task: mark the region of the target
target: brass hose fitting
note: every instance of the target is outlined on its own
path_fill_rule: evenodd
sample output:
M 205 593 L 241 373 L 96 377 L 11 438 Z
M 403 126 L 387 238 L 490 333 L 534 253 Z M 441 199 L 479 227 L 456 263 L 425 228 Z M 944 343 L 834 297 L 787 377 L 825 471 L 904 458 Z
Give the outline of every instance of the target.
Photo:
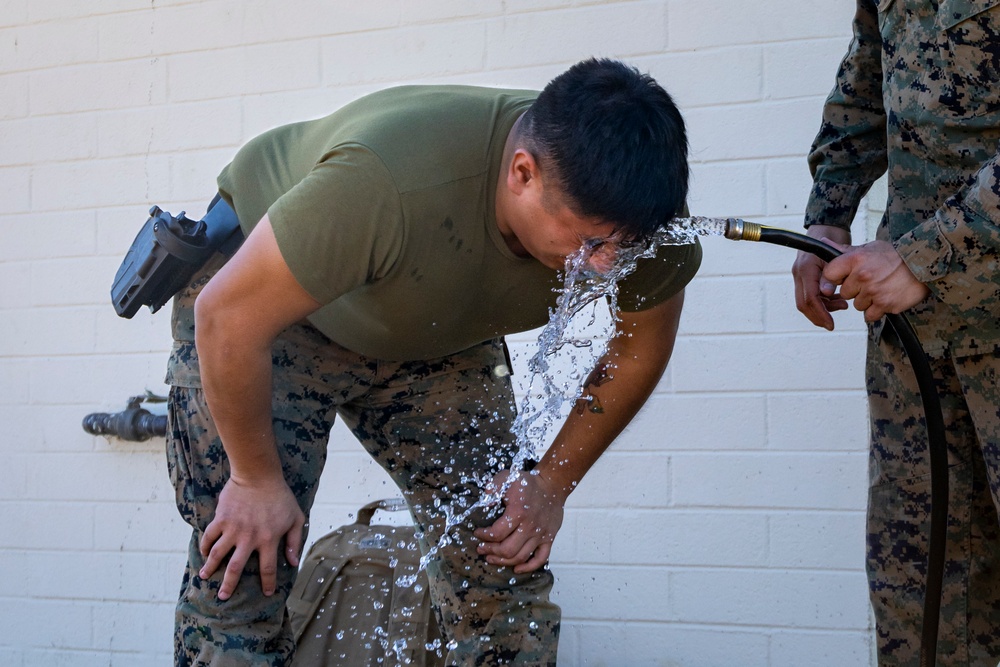
M 760 241 L 762 227 L 760 224 L 751 222 L 736 218 L 726 218 L 725 237 L 732 240 Z

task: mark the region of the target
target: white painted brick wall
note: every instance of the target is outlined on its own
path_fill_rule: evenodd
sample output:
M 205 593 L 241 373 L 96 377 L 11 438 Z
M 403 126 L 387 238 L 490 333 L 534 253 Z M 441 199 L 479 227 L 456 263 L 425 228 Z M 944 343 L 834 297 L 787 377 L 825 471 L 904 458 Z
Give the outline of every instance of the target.
M 152 202 L 200 216 L 213 192 L 214 176 L 243 142 L 274 125 L 326 113 L 352 99 L 393 83 L 438 82 L 539 87 L 574 61 L 593 54 L 623 58 L 650 72 L 668 88 L 686 114 L 691 145 L 693 214 L 744 217 L 798 229 L 809 185 L 805 156 L 840 57 L 848 45 L 851 4 L 818 0 L 506 0 L 381 0 L 284 3 L 273 0 L 96 0 L 92 2 L 6 0 L 0 20 L 0 440 L 0 572 L 0 618 L 0 664 L 14 666 L 157 666 L 170 665 L 172 608 L 187 548 L 188 531 L 176 512 L 160 441 L 129 443 L 88 436 L 79 425 L 88 412 L 121 410 L 129 396 L 148 390 L 162 394 L 169 314 L 141 312 L 130 322 L 115 317 L 106 300 L 112 276 Z M 572 496 L 552 560 L 565 619 L 560 664 L 623 667 L 670 664 L 692 667 L 874 664 L 863 568 L 866 414 L 862 375 L 864 327 L 856 311 L 837 313 L 835 334 L 815 329 L 794 311 L 788 272 L 794 254 L 783 248 L 706 239 L 703 269 L 690 287 L 674 361 L 647 406 Z M 312 522 L 312 539 L 344 523 L 368 499 L 396 495 L 392 485 L 338 423 Z M 512 337 L 519 388 L 533 343 L 533 333 Z
M 831 38 L 771 43 L 763 48 L 764 60 L 764 85 L 765 97 L 769 99 L 779 99 L 820 96 L 824 98 L 832 90 L 831 78 L 836 70 L 836 65 L 846 52 L 847 46 L 841 35 Z M 816 66 L 816 62 L 828 63 L 826 67 Z M 842 7 L 838 7 L 838 13 L 847 6 L 846 2 Z
M 679 665 L 702 665 L 710 667 L 726 667 L 734 664 L 734 656 L 738 656 L 736 664 L 747 667 L 763 667 L 773 664 L 795 664 L 794 661 L 787 663 L 771 663 L 768 658 L 769 642 L 767 635 L 735 626 L 717 627 L 679 623 L 668 624 L 635 621 L 627 623 L 603 623 L 580 622 L 564 640 L 563 645 L 569 644 L 568 649 L 577 648 L 578 652 L 569 659 L 567 663 L 601 667 L 615 667 L 619 665 L 662 665 L 663 656 L 668 656 Z M 617 651 L 610 655 L 607 649 L 611 645 Z
M 373 81 L 371 70 L 384 72 L 375 81 L 397 82 L 425 77 L 444 76 L 482 70 L 488 34 L 483 22 L 442 23 L 441 25 L 429 24 L 400 28 L 396 30 L 360 33 L 326 38 L 322 41 L 322 77 L 325 85 L 334 86 L 356 85 Z

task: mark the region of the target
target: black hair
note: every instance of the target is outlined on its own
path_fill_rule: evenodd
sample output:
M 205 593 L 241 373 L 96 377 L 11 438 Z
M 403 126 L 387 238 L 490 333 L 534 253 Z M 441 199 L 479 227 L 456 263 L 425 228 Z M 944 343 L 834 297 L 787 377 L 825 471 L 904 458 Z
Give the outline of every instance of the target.
M 578 63 L 549 83 L 523 117 L 519 134 L 547 177 L 554 180 L 567 200 L 566 205 L 577 214 L 609 222 L 627 236 L 636 239 L 647 239 L 683 209 L 688 189 L 687 141 L 683 119 L 671 97 L 651 76 L 619 61 L 595 58 Z

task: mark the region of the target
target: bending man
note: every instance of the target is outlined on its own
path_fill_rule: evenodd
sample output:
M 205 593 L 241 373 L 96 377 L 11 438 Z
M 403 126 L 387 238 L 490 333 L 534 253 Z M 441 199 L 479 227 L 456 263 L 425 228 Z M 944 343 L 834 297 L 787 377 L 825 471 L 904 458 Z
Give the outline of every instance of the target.
M 449 86 L 399 87 L 365 97 L 324 118 L 280 127 L 251 140 L 218 177 L 220 195 L 237 211 L 246 240 L 230 260 L 220 256 L 175 300 L 168 454 L 181 512 L 194 529 L 187 572 L 177 611 L 176 650 L 179 664 L 284 664 L 294 649 L 283 607 L 295 575 L 306 522 L 324 463 L 328 434 L 337 413 L 399 486 L 427 545 L 438 543 L 445 522 L 438 505 L 468 506 L 482 494 L 471 474 L 504 475 L 514 453 L 509 430 L 515 411 L 502 336 L 545 324 L 566 257 L 584 245 L 595 248 L 595 264 L 606 265 L 621 241 L 643 241 L 682 210 L 687 188 L 686 141 L 682 119 L 667 93 L 649 77 L 615 61 L 589 60 L 559 76 L 541 92 Z M 620 332 L 599 365 L 614 381 L 594 378 L 585 389 L 603 409 L 573 411 L 533 474 L 508 492 L 501 517 L 474 516 L 428 566 L 432 597 L 444 632 L 453 645 L 448 665 L 555 665 L 560 610 L 548 600 L 553 576 L 544 568 L 570 492 L 647 399 L 668 363 L 680 315 L 683 288 L 699 266 L 700 248 L 693 246 L 665 247 L 622 283 Z

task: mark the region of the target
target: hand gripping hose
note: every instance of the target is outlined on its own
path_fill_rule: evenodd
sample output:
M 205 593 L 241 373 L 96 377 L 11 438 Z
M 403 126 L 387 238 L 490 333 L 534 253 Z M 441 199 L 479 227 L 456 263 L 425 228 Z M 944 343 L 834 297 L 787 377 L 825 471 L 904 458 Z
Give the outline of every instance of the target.
M 920 392 L 925 418 L 931 474 L 931 517 L 920 656 L 920 667 L 934 667 L 936 659 L 948 512 L 948 464 L 944 422 L 931 368 L 926 355 L 912 327 L 902 314 L 887 314 L 886 319 L 899 338 L 913 369 Z M 730 239 L 767 242 L 811 253 L 828 262 L 842 253 L 825 243 L 802 234 L 731 218 L 726 220 L 725 236 Z

